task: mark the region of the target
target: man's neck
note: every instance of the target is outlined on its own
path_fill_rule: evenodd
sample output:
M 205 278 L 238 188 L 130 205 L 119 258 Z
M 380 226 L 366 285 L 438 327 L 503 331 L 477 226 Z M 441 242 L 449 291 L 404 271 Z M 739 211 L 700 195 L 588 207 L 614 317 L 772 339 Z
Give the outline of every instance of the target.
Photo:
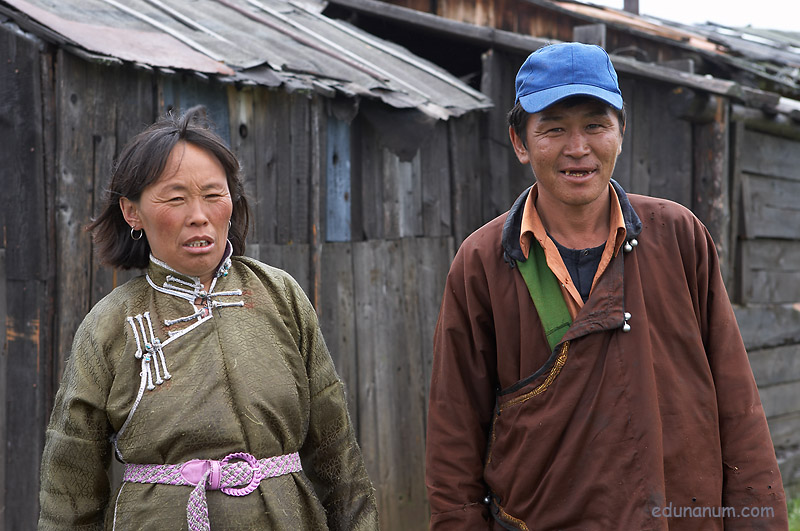
M 542 196 L 541 191 L 536 199 L 536 210 L 546 230 L 563 246 L 574 249 L 581 249 L 597 247 L 607 241 L 610 229 L 609 224 L 611 203 L 610 192 L 608 188 L 598 199 L 587 205 L 567 205 L 554 201 L 548 196 Z

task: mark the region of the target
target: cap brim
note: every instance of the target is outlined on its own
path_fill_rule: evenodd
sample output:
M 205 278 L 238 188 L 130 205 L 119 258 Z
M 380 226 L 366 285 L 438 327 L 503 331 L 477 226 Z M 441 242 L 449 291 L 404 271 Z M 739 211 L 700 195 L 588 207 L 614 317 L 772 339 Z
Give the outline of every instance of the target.
M 528 113 L 537 113 L 558 102 L 566 98 L 576 96 L 583 96 L 592 97 L 603 101 L 618 110 L 622 109 L 623 103 L 622 97 L 620 94 L 613 92 L 591 85 L 570 84 L 550 88 L 526 95 L 519 98 L 519 102 Z

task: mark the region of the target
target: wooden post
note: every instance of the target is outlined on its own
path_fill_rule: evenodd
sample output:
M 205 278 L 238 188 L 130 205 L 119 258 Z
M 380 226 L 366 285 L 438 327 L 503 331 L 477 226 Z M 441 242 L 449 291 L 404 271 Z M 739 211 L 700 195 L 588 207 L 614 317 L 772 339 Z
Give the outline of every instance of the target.
M 324 105 L 318 96 L 309 100 L 310 114 L 309 118 L 311 139 L 310 151 L 311 151 L 309 190 L 310 202 L 309 214 L 310 236 L 310 280 L 312 288 L 312 292 L 308 294 L 318 313 L 321 305 L 321 259 L 323 236 L 326 232 L 324 211 L 326 211 L 325 201 L 323 195 L 328 183 L 325 169 L 327 165 L 325 158 L 328 127 L 325 123 L 325 112 Z
M 741 162 L 742 151 L 747 148 L 744 142 L 745 126 L 743 122 L 731 120 L 731 131 L 730 148 L 731 152 L 730 219 L 729 254 L 731 265 L 730 278 L 724 278 L 729 297 L 733 303 L 741 303 L 743 299 L 742 294 L 742 282 L 744 273 L 742 247 L 740 240 L 744 235 L 743 210 L 743 182 Z
M 729 101 L 724 98 L 717 98 L 714 117 L 708 124 L 694 124 L 695 145 L 694 149 L 693 210 L 710 231 L 715 241 L 720 260 L 720 265 L 724 279 L 728 280 L 731 275 L 731 265 L 729 245 L 730 225 L 729 156 L 728 124 L 729 120 Z
M 514 79 L 525 57 L 493 49 L 483 55 L 483 73 L 481 81 L 481 91 L 492 99 L 495 106 L 479 116 L 482 121 L 480 153 L 469 155 L 484 159 L 476 162 L 486 165 L 481 168 L 481 193 L 482 207 L 480 223 L 471 228 L 470 232 L 485 222 L 506 211 L 522 191 L 532 184 L 534 178 L 529 166 L 519 163 L 513 151 L 509 137 L 506 115 L 515 103 Z M 462 175 L 454 170 L 455 179 L 461 179 Z
M 586 44 L 593 44 L 605 48 L 606 46 L 606 41 L 607 29 L 606 25 L 601 23 L 602 24 L 592 24 L 577 26 L 573 27 L 573 41 L 580 42 Z
M 639 15 L 639 0 L 624 0 L 624 11 L 637 15 Z

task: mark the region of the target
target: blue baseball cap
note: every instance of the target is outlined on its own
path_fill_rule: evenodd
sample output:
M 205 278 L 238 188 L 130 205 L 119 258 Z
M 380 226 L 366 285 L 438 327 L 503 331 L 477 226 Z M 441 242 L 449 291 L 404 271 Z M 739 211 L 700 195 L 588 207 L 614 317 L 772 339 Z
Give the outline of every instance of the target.
M 520 68 L 515 81 L 516 99 L 528 113 L 536 113 L 561 100 L 573 96 L 588 96 L 604 101 L 616 109 L 622 110 L 623 102 L 616 72 L 607 53 L 599 46 L 571 42 L 545 46 L 531 53 Z

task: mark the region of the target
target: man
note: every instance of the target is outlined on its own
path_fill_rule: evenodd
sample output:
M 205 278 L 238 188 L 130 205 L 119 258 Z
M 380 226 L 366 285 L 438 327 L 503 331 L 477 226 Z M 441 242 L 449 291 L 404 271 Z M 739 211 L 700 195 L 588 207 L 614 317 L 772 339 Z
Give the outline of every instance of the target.
M 687 209 L 665 200 L 627 194 L 611 178 L 622 144 L 626 118 L 617 77 L 608 55 L 599 47 L 567 42 L 542 48 L 529 56 L 516 77 L 517 104 L 509 114 L 511 143 L 520 162 L 531 166 L 537 183 L 522 194 L 511 209 L 465 239 L 449 272 L 436 331 L 428 423 L 427 476 L 432 530 L 513 529 L 786 529 L 787 521 L 785 497 L 766 420 L 738 328 L 720 274 L 715 247 L 706 229 Z

